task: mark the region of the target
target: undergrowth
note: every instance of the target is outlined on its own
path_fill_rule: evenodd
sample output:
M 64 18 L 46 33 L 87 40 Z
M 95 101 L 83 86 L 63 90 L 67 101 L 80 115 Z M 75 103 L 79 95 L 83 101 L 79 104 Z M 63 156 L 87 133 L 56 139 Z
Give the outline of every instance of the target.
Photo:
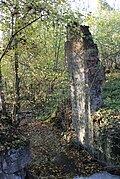
M 103 86 L 103 99 L 105 104 L 109 107 L 111 107 L 120 108 L 120 73 L 118 72 L 114 72 L 116 73 L 111 73 L 106 75 L 106 80 Z

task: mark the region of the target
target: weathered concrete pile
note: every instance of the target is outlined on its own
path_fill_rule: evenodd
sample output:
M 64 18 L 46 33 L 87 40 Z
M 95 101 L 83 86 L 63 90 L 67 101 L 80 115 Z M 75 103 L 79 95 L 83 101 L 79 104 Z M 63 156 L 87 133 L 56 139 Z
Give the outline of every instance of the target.
M 77 141 L 79 142 L 86 148 L 96 157 L 104 162 L 108 165 L 113 165 L 117 163 L 111 157 L 111 153 L 113 150 L 109 144 L 104 145 L 103 140 L 101 140 L 103 136 L 103 131 L 102 133 L 98 132 L 95 129 L 94 123 L 91 117 L 97 110 L 103 106 L 102 93 L 102 84 L 104 80 L 104 69 L 100 62 L 98 55 L 98 50 L 97 46 L 94 42 L 88 26 L 80 26 L 74 23 L 69 25 L 68 26 L 68 39 L 65 45 L 66 55 L 66 59 L 70 76 L 71 81 L 72 115 L 72 119 L 73 127 L 76 133 Z M 107 139 L 107 133 L 106 131 L 103 138 Z M 109 142 L 110 139 L 105 142 L 112 143 L 114 142 Z M 109 155 L 109 160 L 108 158 Z
M 73 126 L 76 131 L 77 137 L 80 142 L 87 147 L 91 148 L 92 150 L 93 136 L 93 124 L 91 120 L 90 119 L 90 115 L 103 105 L 103 103 L 101 93 L 101 87 L 104 77 L 103 69 L 100 64 L 100 62 L 98 58 L 98 52 L 97 45 L 93 42 L 91 34 L 87 26 L 70 26 L 69 29 L 69 35 L 68 40 L 66 43 L 66 53 L 68 65 L 68 67 L 71 78 L 72 85 L 71 85 L 72 107 L 72 112 Z

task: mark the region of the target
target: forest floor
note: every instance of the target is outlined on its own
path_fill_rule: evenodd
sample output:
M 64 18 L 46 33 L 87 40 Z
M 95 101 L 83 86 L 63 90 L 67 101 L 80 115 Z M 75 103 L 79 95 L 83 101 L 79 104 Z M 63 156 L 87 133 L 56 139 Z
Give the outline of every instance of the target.
M 74 138 L 74 134 L 70 131 L 67 133 L 63 132 L 50 122 L 42 122 L 34 119 L 29 122 L 23 122 L 21 125 L 21 131 L 24 136 L 30 140 L 31 152 L 31 160 L 28 168 L 31 173 L 35 179 L 72 179 L 76 176 L 88 176 L 96 172 L 104 171 L 104 169 L 97 161 L 88 154 L 88 152 L 81 148 L 81 149 L 74 145 L 73 145 L 71 138 L 75 139 Z M 112 74 L 112 76 L 108 75 L 106 82 L 104 86 L 104 91 L 103 96 L 105 103 L 109 107 L 98 110 L 98 116 L 102 116 L 99 122 L 102 126 L 105 122 L 106 126 L 110 121 L 116 122 L 117 128 L 120 127 L 119 123 L 120 117 L 120 97 L 119 93 L 120 87 L 120 74 L 116 73 Z M 68 105 L 67 108 L 63 105 L 59 110 L 57 118 L 60 119 L 64 111 L 67 111 L 63 117 L 63 119 L 67 119 L 69 123 L 69 117 L 71 114 L 71 110 Z
M 63 135 L 60 130 L 59 130 L 49 122 L 42 122 L 34 121 L 30 123 L 27 123 L 21 126 L 22 133 L 30 140 L 31 152 L 31 161 L 29 165 L 29 169 L 34 177 L 36 178 L 40 178 L 45 177 L 44 179 L 69 179 L 74 177 L 75 176 L 87 176 L 99 171 L 103 170 L 102 166 L 89 155 L 84 149 L 80 149 L 78 150 L 69 143 L 67 141 Z

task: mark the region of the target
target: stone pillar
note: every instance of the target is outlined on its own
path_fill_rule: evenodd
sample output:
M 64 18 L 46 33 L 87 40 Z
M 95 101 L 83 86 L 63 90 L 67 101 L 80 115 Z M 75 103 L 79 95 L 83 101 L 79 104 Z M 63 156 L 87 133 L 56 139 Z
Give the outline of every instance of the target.
M 103 103 L 101 93 L 101 87 L 104 77 L 103 69 L 100 64 L 100 62 L 98 56 L 98 51 L 97 46 L 93 41 L 91 33 L 89 31 L 89 27 L 87 26 L 80 26 L 76 24 L 71 24 L 73 25 L 68 25 L 68 39 L 66 43 L 65 44 L 66 55 L 68 68 L 71 79 L 71 87 L 72 109 L 72 117 L 73 127 L 76 131 L 77 141 L 83 144 L 83 145 L 91 150 L 93 147 L 93 122 L 90 117 L 90 115 L 103 105 Z

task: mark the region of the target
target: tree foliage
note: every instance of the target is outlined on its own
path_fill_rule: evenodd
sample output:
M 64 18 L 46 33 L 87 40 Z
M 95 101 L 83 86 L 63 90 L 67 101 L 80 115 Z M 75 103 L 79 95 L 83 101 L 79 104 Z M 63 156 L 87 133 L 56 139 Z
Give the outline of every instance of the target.
M 12 121 L 15 122 L 16 118 L 20 112 L 20 107 L 22 112 L 27 110 L 30 111 L 34 109 L 45 117 L 50 115 L 57 108 L 58 102 L 64 98 L 67 90 L 65 87 L 68 86 L 68 77 L 67 72 L 65 68 L 64 47 L 64 43 L 66 38 L 66 24 L 74 18 L 74 14 L 69 8 L 68 4 L 64 1 L 34 1 L 36 2 L 30 0 L 26 1 L 16 1 L 11 0 L 7 1 L 0 1 L 1 11 L 1 20 L 2 24 L 1 29 L 3 32 L 3 47 L 0 58 L 1 62 L 2 73 L 1 80 L 1 91 L 4 91 L 4 99 L 2 99 L 2 103 L 6 103 L 7 109 L 12 115 Z
M 88 24 L 91 28 L 91 30 L 93 33 L 94 38 L 98 46 L 99 50 L 100 57 L 103 64 L 106 68 L 110 70 L 114 68 L 119 68 L 120 62 L 120 37 L 119 39 L 120 33 L 119 35 L 120 29 L 120 25 L 119 27 L 120 21 L 120 12 L 115 10 L 114 8 L 110 8 L 109 6 L 103 8 L 103 4 L 102 7 L 100 5 L 97 12 L 94 16 L 90 14 L 86 17 L 88 18 L 86 19 Z
M 0 50 L 0 63 L 1 67 L 0 78 L 0 86 L 2 105 L 2 112 L 7 113 L 9 112 L 14 122 L 21 112 L 34 112 L 41 119 L 47 119 L 52 115 L 54 115 L 57 110 L 58 105 L 69 97 L 69 79 L 66 66 L 64 51 L 64 45 L 67 35 L 66 24 L 75 21 L 89 25 L 93 34 L 95 40 L 98 45 L 101 59 L 102 62 L 108 69 L 112 67 L 119 68 L 120 45 L 119 34 L 120 12 L 107 8 L 98 9 L 98 12 L 93 16 L 92 14 L 88 14 L 85 22 L 81 12 L 74 12 L 71 10 L 68 2 L 64 0 L 49 1 L 17 0 L 0 0 L 0 10 L 1 30 L 3 31 L 2 46 Z

